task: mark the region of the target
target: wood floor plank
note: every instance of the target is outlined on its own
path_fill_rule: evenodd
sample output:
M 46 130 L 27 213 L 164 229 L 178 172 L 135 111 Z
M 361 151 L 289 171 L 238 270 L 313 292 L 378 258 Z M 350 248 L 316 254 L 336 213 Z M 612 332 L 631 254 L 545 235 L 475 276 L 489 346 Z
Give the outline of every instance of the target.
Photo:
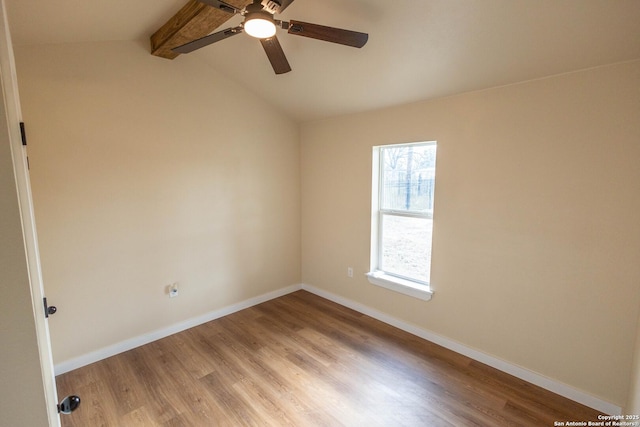
M 78 394 L 83 398 L 80 408 L 71 415 L 62 417 L 63 427 L 212 426 L 367 426 L 540 426 L 563 420 L 597 420 L 598 412 L 362 314 L 307 292 L 298 291 L 213 321 L 57 377 L 59 395 Z

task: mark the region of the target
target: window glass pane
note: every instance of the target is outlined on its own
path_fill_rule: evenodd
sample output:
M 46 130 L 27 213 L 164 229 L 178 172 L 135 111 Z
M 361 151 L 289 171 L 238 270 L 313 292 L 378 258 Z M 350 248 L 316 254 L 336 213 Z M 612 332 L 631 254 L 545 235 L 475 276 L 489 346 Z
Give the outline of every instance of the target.
M 382 209 L 433 213 L 436 147 L 433 143 L 428 145 L 408 145 L 384 147 L 382 151 L 382 174 L 381 205 Z
M 382 218 L 381 261 L 381 270 L 390 273 L 424 282 L 429 282 L 431 259 L 431 239 L 433 219 L 407 217 L 384 214 Z

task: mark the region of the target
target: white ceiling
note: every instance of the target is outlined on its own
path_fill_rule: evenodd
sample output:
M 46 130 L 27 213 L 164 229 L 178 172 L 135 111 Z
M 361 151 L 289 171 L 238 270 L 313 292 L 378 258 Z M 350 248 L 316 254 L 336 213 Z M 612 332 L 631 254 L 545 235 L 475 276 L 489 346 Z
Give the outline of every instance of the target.
M 293 19 L 369 33 L 369 40 L 362 50 L 290 35 L 283 31 L 277 35 L 294 71 L 281 75 L 275 75 L 258 41 L 242 34 L 191 53 L 223 74 L 239 82 L 296 120 L 306 121 L 422 100 L 513 83 L 596 66 L 640 58 L 640 0 L 296 0 L 279 18 L 285 20 Z M 37 0 L 6 0 L 13 40 L 16 45 L 124 40 L 148 40 L 149 36 L 185 4 L 187 0 L 59 0 L 52 2 Z M 234 17 L 225 27 L 237 24 L 239 17 Z

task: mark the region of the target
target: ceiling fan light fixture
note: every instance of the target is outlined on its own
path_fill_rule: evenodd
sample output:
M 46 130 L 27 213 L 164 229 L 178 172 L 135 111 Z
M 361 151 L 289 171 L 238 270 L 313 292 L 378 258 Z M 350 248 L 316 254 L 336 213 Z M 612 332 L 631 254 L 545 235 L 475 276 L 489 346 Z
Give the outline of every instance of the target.
M 246 15 L 243 26 L 246 33 L 251 36 L 256 38 L 263 39 L 274 36 L 276 32 L 276 26 L 271 15 L 267 12 L 253 12 Z

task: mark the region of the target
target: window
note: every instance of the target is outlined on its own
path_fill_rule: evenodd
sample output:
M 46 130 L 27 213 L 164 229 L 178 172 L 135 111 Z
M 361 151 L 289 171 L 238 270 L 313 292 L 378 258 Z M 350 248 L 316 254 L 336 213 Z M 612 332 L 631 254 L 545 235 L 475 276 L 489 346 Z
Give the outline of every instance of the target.
M 371 267 L 368 277 L 371 283 L 426 300 L 431 299 L 430 281 L 436 154 L 436 142 L 423 142 L 418 143 L 381 146 L 373 148 L 373 155 Z

